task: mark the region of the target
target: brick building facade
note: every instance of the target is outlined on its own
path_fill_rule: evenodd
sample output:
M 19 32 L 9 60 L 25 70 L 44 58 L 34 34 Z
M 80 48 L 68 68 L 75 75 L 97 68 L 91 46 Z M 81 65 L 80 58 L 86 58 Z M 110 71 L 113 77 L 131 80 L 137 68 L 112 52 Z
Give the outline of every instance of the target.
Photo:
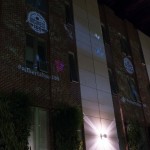
M 25 0 L 17 1 L 1 1 L 1 13 L 0 17 L 1 23 L 0 22 L 1 40 L 0 45 L 1 49 L 0 54 L 0 91 L 2 92 L 9 93 L 15 91 L 23 92 L 30 95 L 32 99 L 33 115 L 33 122 L 31 136 L 29 139 L 29 143 L 30 149 L 47 149 L 53 147 L 53 136 L 52 134 L 50 117 L 51 111 L 54 108 L 58 101 L 65 101 L 70 104 L 72 103 L 81 107 L 80 93 L 78 72 L 77 68 L 76 51 L 73 16 L 67 16 L 68 11 L 72 11 L 70 2 L 66 3 L 63 1 L 37 1 Z
M 2 0 L 0 5 L 1 9 L 0 18 L 0 31 L 1 35 L 0 39 L 0 92 L 6 92 L 21 91 L 32 96 L 33 118 L 32 131 L 29 140 L 29 145 L 31 150 L 54 149 L 53 130 L 51 126 L 51 111 L 59 101 L 64 101 L 70 104 L 74 104 L 83 109 L 84 119 L 84 137 L 85 145 L 84 149 L 89 150 L 109 149 L 120 150 L 129 149 L 128 140 L 128 135 L 127 131 L 131 120 L 137 121 L 142 135 L 141 146 L 144 150 L 148 149 L 148 143 L 149 139 L 148 130 L 150 125 L 149 80 L 138 33 L 134 26 L 126 20 L 122 20 L 115 15 L 113 11 L 105 6 L 98 3 L 97 0 L 90 1 L 86 0 L 72 0 L 65 1 L 61 0 L 41 1 L 23 0 L 19 1 L 15 0 L 11 1 L 7 0 Z

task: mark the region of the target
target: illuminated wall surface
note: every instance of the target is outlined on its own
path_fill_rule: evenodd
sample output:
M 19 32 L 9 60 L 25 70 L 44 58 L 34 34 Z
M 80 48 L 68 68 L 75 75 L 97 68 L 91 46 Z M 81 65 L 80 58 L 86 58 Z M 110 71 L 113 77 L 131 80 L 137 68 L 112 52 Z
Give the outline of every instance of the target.
M 79 72 L 81 87 L 81 94 L 82 102 L 84 117 L 84 126 L 85 136 L 86 150 L 118 150 L 119 148 L 118 144 L 118 140 L 115 122 L 113 105 L 112 100 L 109 80 L 107 68 L 105 51 L 103 41 L 100 20 L 99 12 L 97 2 L 96 0 L 92 0 L 92 4 L 90 0 L 74 0 L 73 2 L 74 12 L 75 28 L 77 48 L 78 56 Z
M 150 38 L 146 35 L 143 33 L 139 31 L 139 35 L 141 43 L 141 45 L 142 47 L 145 60 L 147 70 L 149 78 L 150 80 Z

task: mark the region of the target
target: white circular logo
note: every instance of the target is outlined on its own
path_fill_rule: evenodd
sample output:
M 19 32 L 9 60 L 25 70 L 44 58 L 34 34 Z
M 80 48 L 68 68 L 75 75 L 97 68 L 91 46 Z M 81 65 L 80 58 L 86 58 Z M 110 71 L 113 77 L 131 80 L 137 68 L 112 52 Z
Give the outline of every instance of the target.
M 46 21 L 45 20 L 42 15 L 36 12 L 32 11 L 30 12 L 29 13 L 27 19 L 27 21 L 32 29 L 36 32 L 40 34 L 42 34 L 48 32 L 47 25 Z
M 124 66 L 128 73 L 133 74 L 134 70 L 133 65 L 129 58 L 125 57 L 124 60 Z

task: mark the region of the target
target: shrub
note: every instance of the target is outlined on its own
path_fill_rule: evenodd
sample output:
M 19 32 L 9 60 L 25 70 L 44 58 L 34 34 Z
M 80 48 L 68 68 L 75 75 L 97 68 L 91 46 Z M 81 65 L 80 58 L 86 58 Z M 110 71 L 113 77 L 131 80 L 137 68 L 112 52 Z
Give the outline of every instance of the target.
M 79 137 L 79 135 L 78 130 L 81 129 L 82 121 L 82 114 L 80 109 L 76 106 L 70 106 L 66 104 L 61 104 L 57 107 L 58 108 L 54 110 L 53 115 L 53 122 L 55 138 L 55 149 L 58 150 L 78 150 L 81 144 L 81 140 Z
M 18 92 L 14 92 L 8 95 L 6 94 L 0 94 L 0 139 L 3 146 L 7 150 L 28 150 L 28 137 L 30 133 L 31 120 L 30 115 L 31 117 L 30 102 L 29 98 L 26 94 Z

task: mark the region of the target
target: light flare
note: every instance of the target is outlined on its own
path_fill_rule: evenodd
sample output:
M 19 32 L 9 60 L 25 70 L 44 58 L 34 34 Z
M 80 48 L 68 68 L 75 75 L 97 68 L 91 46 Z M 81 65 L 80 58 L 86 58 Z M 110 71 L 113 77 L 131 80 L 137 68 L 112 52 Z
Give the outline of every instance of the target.
M 113 134 L 114 136 L 114 131 L 116 131 L 115 126 L 116 128 L 115 120 L 112 121 L 109 126 L 103 129 L 98 129 L 95 124 L 93 124 L 91 120 L 90 120 L 88 116 L 84 115 L 84 120 L 89 126 L 90 130 L 93 130 L 94 135 L 87 135 L 87 137 L 88 137 L 86 142 L 87 150 L 101 150 L 99 149 L 104 150 L 117 150 L 118 148 L 118 143 L 116 143 L 117 141 L 117 137 L 116 137 L 114 142 Z

